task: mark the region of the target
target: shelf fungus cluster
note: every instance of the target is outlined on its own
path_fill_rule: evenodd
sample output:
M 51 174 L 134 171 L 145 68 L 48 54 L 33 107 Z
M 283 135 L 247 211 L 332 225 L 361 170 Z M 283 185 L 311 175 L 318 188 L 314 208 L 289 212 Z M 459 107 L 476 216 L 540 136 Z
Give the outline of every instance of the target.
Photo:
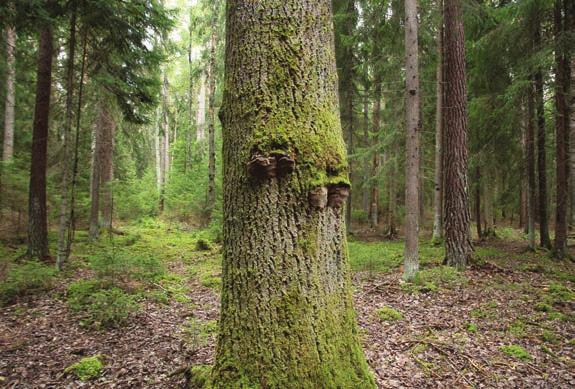
M 247 170 L 249 175 L 254 178 L 260 180 L 286 176 L 292 173 L 295 167 L 295 161 L 289 154 L 276 153 L 266 156 L 259 153 L 255 153 L 247 164 Z
M 326 187 L 323 186 L 317 187 L 311 190 L 308 197 L 309 203 L 312 207 L 322 209 L 328 206 L 334 208 L 340 208 L 345 202 L 349 195 L 350 187 L 348 183 L 341 183 L 339 184 L 333 184 Z
M 274 153 L 267 156 L 260 153 L 254 153 L 247 164 L 247 171 L 250 177 L 260 181 L 275 178 L 281 178 L 293 173 L 295 166 L 295 159 L 290 155 L 283 153 Z M 335 208 L 340 208 L 345 202 L 349 195 L 350 185 L 344 182 L 321 186 L 317 186 L 310 190 L 308 197 L 309 204 L 314 208 L 322 209 L 327 206 Z

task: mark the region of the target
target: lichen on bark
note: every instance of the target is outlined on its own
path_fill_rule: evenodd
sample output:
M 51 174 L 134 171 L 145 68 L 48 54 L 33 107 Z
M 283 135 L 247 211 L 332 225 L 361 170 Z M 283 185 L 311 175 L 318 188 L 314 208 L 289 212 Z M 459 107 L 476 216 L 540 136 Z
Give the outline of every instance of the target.
M 216 388 L 372 388 L 376 385 L 361 350 L 353 308 L 342 208 L 338 205 L 349 187 L 346 155 L 339 118 L 330 1 L 235 0 L 227 4 L 226 70 L 223 106 L 220 115 L 223 125 L 224 187 L 224 228 L 222 312 L 216 357 L 210 385 Z M 254 180 L 246 167 L 255 154 L 263 160 L 272 155 L 289 155 L 295 162 L 293 172 L 284 176 L 269 174 L 263 179 Z

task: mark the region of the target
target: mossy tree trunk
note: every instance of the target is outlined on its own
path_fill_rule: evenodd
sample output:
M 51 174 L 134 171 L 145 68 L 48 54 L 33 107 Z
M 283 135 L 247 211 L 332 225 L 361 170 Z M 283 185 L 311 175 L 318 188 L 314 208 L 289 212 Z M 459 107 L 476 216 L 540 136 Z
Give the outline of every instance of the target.
M 349 187 L 346 156 L 339 116 L 330 0 L 266 1 L 235 0 L 227 3 L 226 62 L 224 100 L 220 116 L 223 124 L 224 190 L 224 229 L 222 311 L 216 358 L 212 379 L 214 388 L 371 388 L 375 387 L 359 343 L 352 302 L 344 223 L 343 207 Z

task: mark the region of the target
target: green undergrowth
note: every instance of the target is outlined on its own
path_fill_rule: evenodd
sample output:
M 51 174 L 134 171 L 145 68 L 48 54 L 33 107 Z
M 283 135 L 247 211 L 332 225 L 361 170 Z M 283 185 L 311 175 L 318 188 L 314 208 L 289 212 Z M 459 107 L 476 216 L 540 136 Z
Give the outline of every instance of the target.
M 501 352 L 509 357 L 521 360 L 528 361 L 532 359 L 531 355 L 530 355 L 526 349 L 519 345 L 511 344 L 513 345 L 505 345 L 500 347 L 499 349 Z
M 50 289 L 52 286 L 56 275 L 56 271 L 53 266 L 30 260 L 19 263 L 4 261 L 0 265 L 2 269 L 2 273 L 0 273 L 0 306 L 10 304 L 15 302 L 22 297 Z
M 414 278 L 412 282 L 408 283 L 402 284 L 403 289 L 409 292 L 421 292 L 425 293 L 430 292 L 435 292 L 442 288 L 448 289 L 452 289 L 466 285 L 468 281 L 464 274 L 454 268 L 447 266 L 439 266 L 431 268 L 420 270 Z
M 83 358 L 79 361 L 67 367 L 64 371 L 66 373 L 73 373 L 76 377 L 82 381 L 88 381 L 96 378 L 100 376 L 104 367 L 104 359 L 102 355 L 94 355 L 96 356 L 87 357 Z
M 375 311 L 376 316 L 382 321 L 392 322 L 393 321 L 401 320 L 403 317 L 402 313 L 390 307 L 385 306 L 380 308 Z
M 385 273 L 397 270 L 403 262 L 404 250 L 404 241 L 364 242 L 350 239 L 348 244 L 349 250 L 350 265 L 353 271 L 377 272 L 381 272 Z M 443 247 L 435 246 L 430 243 L 421 241 L 420 244 L 419 258 L 421 267 L 437 265 L 441 263 L 443 256 Z

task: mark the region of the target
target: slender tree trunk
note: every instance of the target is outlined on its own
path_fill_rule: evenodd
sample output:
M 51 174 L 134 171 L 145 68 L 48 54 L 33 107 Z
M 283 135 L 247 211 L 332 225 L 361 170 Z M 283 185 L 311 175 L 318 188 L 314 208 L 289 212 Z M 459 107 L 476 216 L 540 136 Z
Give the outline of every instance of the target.
M 403 280 L 412 280 L 419 269 L 418 253 L 419 214 L 420 200 L 419 196 L 420 151 L 420 141 L 419 137 L 421 123 L 420 118 L 420 94 L 418 60 L 418 33 L 417 0 L 405 0 L 405 36 L 406 58 L 406 181 L 405 204 L 406 213 L 405 220 L 405 232 L 406 238 L 404 254 L 404 265 Z
M 12 26 L 6 26 L 6 90 L 5 103 L 4 126 L 3 152 L 2 159 L 5 163 L 9 161 L 13 158 L 14 138 L 15 104 L 15 77 L 16 73 L 15 60 L 16 34 L 15 28 Z
M 395 181 L 395 176 L 397 169 L 397 162 L 395 156 L 395 150 L 391 150 L 391 151 L 384 154 L 384 165 L 392 165 L 388 169 L 389 173 L 387 174 L 388 196 L 388 220 L 387 231 L 386 235 L 388 239 L 395 239 L 397 235 L 396 211 L 397 197 Z
M 67 241 L 66 241 L 68 229 L 70 228 L 70 216 L 69 207 L 71 168 L 72 163 L 71 159 L 72 155 L 71 143 L 72 139 L 73 106 L 75 62 L 76 38 L 76 9 L 74 9 L 71 16 L 70 25 L 70 30 L 66 77 L 66 105 L 65 118 L 63 132 L 63 149 L 61 195 L 62 199 L 60 207 L 58 238 L 58 244 L 56 264 L 59 271 L 68 258 Z
M 476 165 L 475 174 L 475 217 L 478 240 L 481 240 L 483 236 L 481 225 L 481 174 L 480 167 Z
M 364 161 L 363 177 L 362 188 L 362 201 L 363 209 L 368 216 L 370 212 L 370 194 L 368 182 L 369 182 L 370 170 L 370 159 L 368 154 Z M 369 124 L 369 107 L 368 86 L 366 85 L 364 92 L 365 95 L 363 100 L 363 141 L 364 147 L 370 147 Z
M 537 131 L 537 152 L 539 199 L 539 206 L 540 242 L 541 246 L 547 249 L 551 249 L 551 241 L 549 235 L 547 205 L 547 182 L 546 159 L 546 135 L 545 120 L 544 103 L 543 78 L 542 71 L 539 69 L 535 74 L 534 78 L 536 94 L 535 100 L 536 104 L 538 133 Z M 537 48 L 541 45 L 541 25 L 539 20 L 537 20 L 534 32 L 534 47 Z
M 575 56 L 572 52 L 572 56 L 570 62 L 570 75 L 571 79 L 570 88 L 570 98 L 569 121 L 570 145 L 569 143 L 570 153 L 569 160 L 570 164 L 571 190 L 570 194 L 571 196 L 571 227 L 575 226 Z M 572 19 L 575 19 L 574 15 Z
M 164 72 L 163 83 L 162 122 L 163 144 L 162 154 L 163 164 L 163 175 L 162 173 L 163 181 L 163 189 L 162 193 L 165 195 L 166 186 L 168 182 L 169 178 L 170 166 L 170 132 L 169 109 L 170 104 L 169 99 L 169 84 L 166 71 Z M 165 202 L 165 199 L 161 200 Z
M 559 42 L 564 33 L 564 20 L 562 16 L 563 0 L 555 0 L 554 23 L 555 29 L 555 92 L 556 114 L 555 124 L 556 132 L 556 197 L 557 201 L 555 223 L 555 237 L 553 253 L 555 258 L 559 259 L 563 259 L 566 254 L 567 242 L 567 223 L 568 201 L 568 157 L 569 133 L 567 129 L 568 123 L 568 110 L 566 97 L 568 93 L 568 81 L 566 72 L 568 69 L 565 46 Z
M 100 212 L 100 186 L 102 181 L 103 159 L 103 144 L 105 141 L 104 136 L 105 132 L 104 128 L 108 119 L 104 100 L 106 99 L 101 91 L 100 100 L 98 106 L 98 118 L 94 127 L 91 179 L 90 192 L 90 198 L 89 233 L 90 239 L 97 240 L 100 232 L 100 224 L 99 220 Z
M 114 174 L 114 165 L 113 161 L 114 147 L 114 138 L 116 123 L 109 105 L 104 106 L 105 112 L 105 121 L 102 128 L 102 152 L 101 175 L 102 202 L 101 219 L 100 223 L 101 227 L 112 233 L 113 223 L 113 190 L 112 185 Z
M 217 22 L 218 8 L 216 5 L 213 10 L 212 28 L 210 44 L 210 55 L 208 75 L 209 91 L 208 114 L 208 184 L 206 210 L 205 212 L 204 225 L 207 226 L 211 221 L 216 199 L 215 177 L 216 173 L 216 156 L 215 133 L 215 104 L 216 82 L 216 57 L 217 35 Z
M 445 135 L 446 142 L 445 159 L 445 173 L 446 177 L 445 196 L 445 235 L 446 263 L 459 269 L 464 269 L 471 258 L 473 249 L 470 238 L 470 220 L 467 176 L 468 156 L 467 139 L 466 86 L 464 32 L 460 0 L 445 0 L 444 13 L 445 17 L 446 71 L 446 82 L 445 86 L 446 104 L 449 108 L 446 112 Z
M 524 106 L 522 104 L 521 114 L 522 112 L 521 131 L 522 162 L 521 181 L 519 219 L 519 228 L 523 230 L 525 234 L 528 234 L 528 215 L 527 217 L 528 209 L 527 211 L 528 184 L 527 151 L 527 125 L 529 118 Z
M 44 260 L 50 260 L 47 233 L 46 184 L 47 152 L 49 129 L 49 122 L 52 70 L 53 38 L 51 25 L 46 25 L 41 28 L 39 36 L 39 46 L 36 89 L 36 96 L 32 140 L 32 153 L 33 157 L 31 163 L 29 193 L 28 248 L 27 255 Z
M 200 87 L 198 97 L 198 105 L 196 113 L 196 142 L 203 142 L 206 138 L 205 124 L 206 110 L 206 96 L 207 92 L 206 81 L 206 77 L 202 74 L 200 81 Z
M 79 158 L 80 138 L 81 116 L 82 112 L 83 96 L 84 80 L 86 69 L 87 45 L 87 36 L 88 30 L 84 29 L 82 36 L 82 56 L 80 76 L 78 92 L 78 102 L 76 112 L 76 125 L 74 145 L 73 161 L 71 182 L 70 205 L 70 224 L 68 230 L 66 242 L 66 258 L 69 257 L 76 227 L 75 209 L 77 181 Z
M 374 150 L 372 159 L 371 184 L 370 209 L 369 216 L 371 228 L 377 228 L 379 223 L 379 179 L 378 179 L 380 167 L 380 155 L 379 150 Z M 381 80 L 381 76 L 377 75 L 376 74 L 374 96 L 373 119 L 373 132 L 375 135 L 376 139 L 379 139 L 378 135 L 380 131 L 381 105 L 382 89 Z
M 443 74 L 444 70 L 443 64 L 444 60 L 443 43 L 444 28 L 443 27 L 443 18 L 441 18 L 440 25 L 438 32 L 438 56 L 436 76 L 436 123 L 435 146 L 435 163 L 434 186 L 434 217 L 432 241 L 437 242 L 443 240 L 443 166 L 442 162 L 443 146 L 443 99 L 444 95 L 443 88 Z M 443 2 L 440 1 L 441 12 L 443 10 Z
M 526 139 L 527 159 L 526 163 L 527 169 L 528 192 L 527 199 L 527 214 L 528 234 L 529 250 L 535 250 L 535 218 L 536 188 L 535 165 L 535 127 L 534 122 L 535 108 L 533 84 L 530 84 L 528 91 L 527 128 Z
M 212 376 L 214 388 L 264 387 L 277 388 L 376 388 L 360 347 L 350 291 L 351 285 L 346 251 L 343 207 L 349 187 L 345 149 L 339 115 L 330 0 L 289 0 L 281 2 L 273 0 L 238 0 L 227 7 L 226 77 L 223 107 L 220 114 L 224 128 L 224 229 L 222 311 L 215 364 Z

